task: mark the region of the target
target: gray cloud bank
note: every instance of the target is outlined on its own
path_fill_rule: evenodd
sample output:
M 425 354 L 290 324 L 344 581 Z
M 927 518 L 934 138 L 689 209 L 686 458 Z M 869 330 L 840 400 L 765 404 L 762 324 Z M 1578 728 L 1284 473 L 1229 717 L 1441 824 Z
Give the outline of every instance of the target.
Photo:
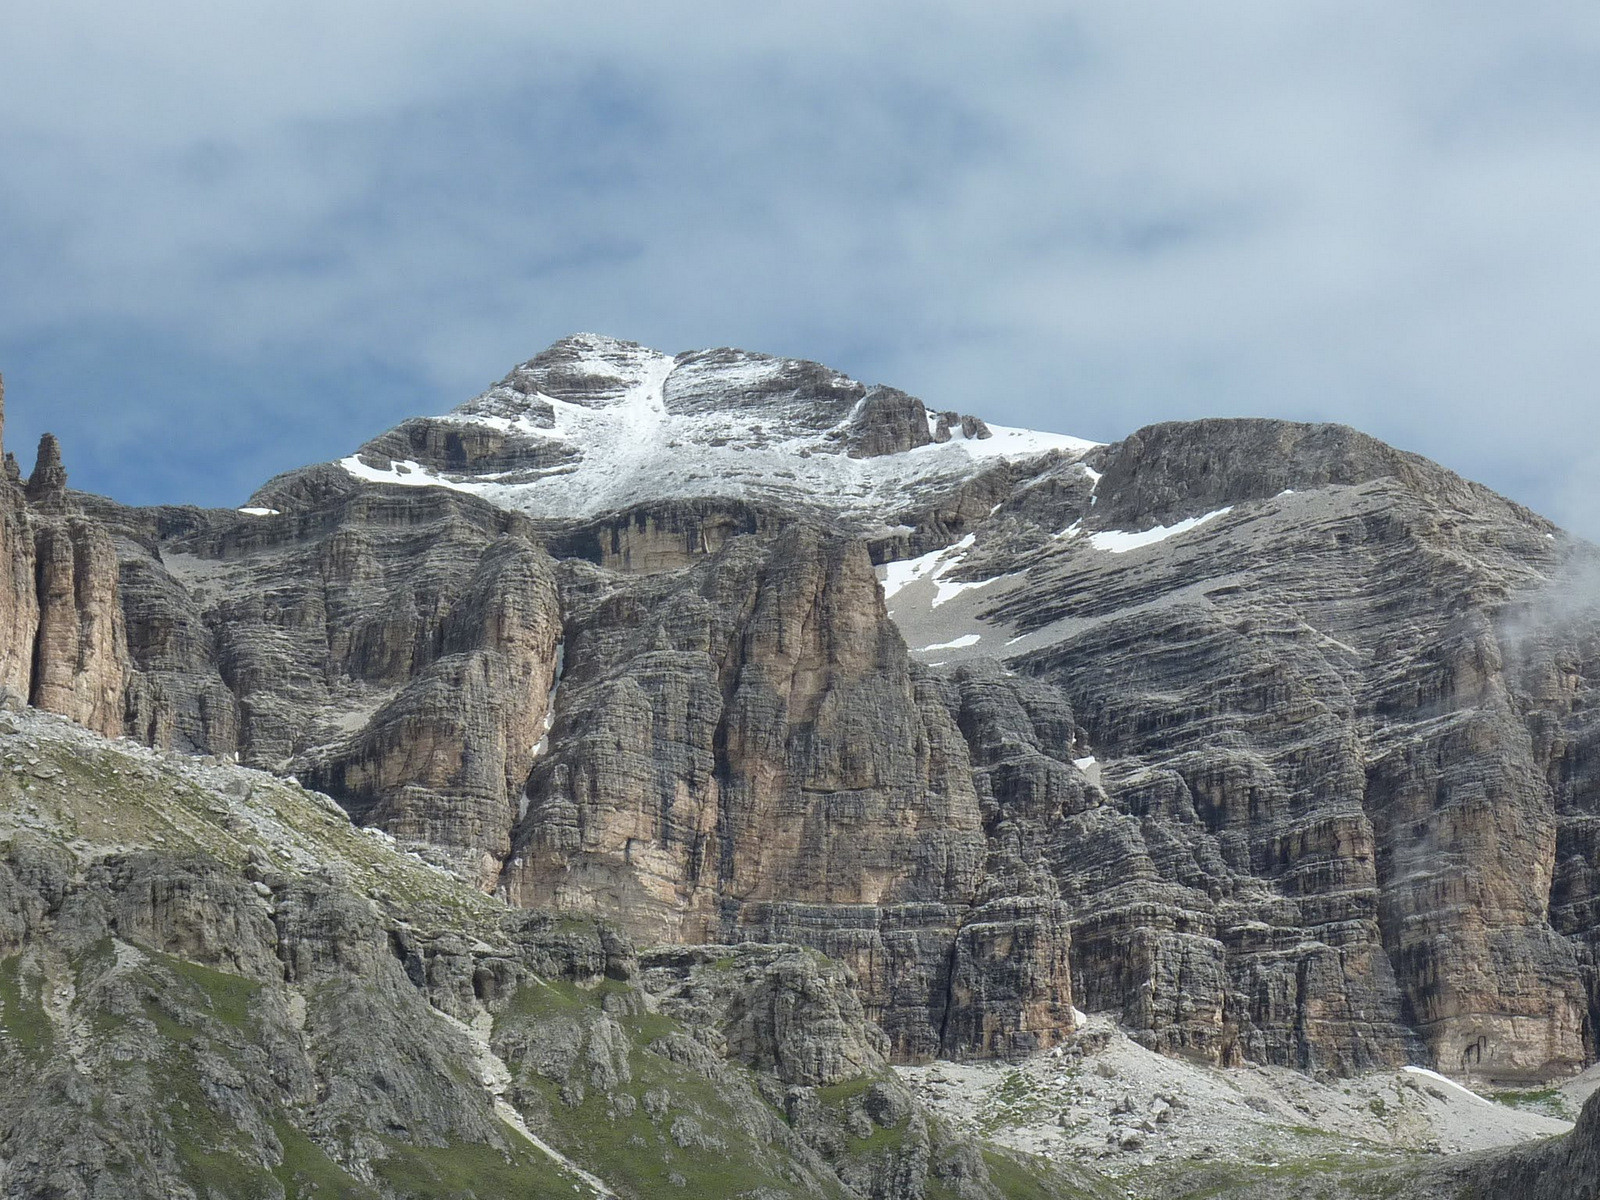
M 1591 537 L 1599 535 L 1600 219 L 1600 10 L 1591 4 L 1108 3 L 1094 4 L 666 4 L 163 3 L 0 6 L 0 367 L 8 376 L 14 443 L 48 425 L 63 433 L 75 482 L 131 500 L 234 502 L 269 472 L 333 455 L 410 413 L 451 406 L 564 332 L 591 328 L 673 349 L 728 343 L 812 357 L 993 419 L 1112 439 L 1153 420 L 1236 413 L 1347 421 L 1483 480 Z

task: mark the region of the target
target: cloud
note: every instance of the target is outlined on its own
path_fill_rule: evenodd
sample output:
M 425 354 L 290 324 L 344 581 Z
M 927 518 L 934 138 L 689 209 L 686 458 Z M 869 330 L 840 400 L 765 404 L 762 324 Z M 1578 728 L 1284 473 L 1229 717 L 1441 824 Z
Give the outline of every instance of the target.
M 725 343 L 809 356 L 993 418 L 1112 439 L 1148 421 L 1234 412 L 1349 421 L 1479 478 L 1594 536 L 1600 511 L 1575 447 L 1600 439 L 1600 343 L 1589 328 L 1600 290 L 1600 18 L 1590 6 L 1270 4 L 964 5 L 474 4 L 158 4 L 141 8 L 69 1 L 8 16 L 0 38 L 0 362 L 11 384 L 13 443 L 49 422 L 63 434 L 76 481 L 131 499 L 236 501 L 265 473 L 332 455 L 416 410 L 453 405 L 566 331 L 589 327 L 675 349 Z

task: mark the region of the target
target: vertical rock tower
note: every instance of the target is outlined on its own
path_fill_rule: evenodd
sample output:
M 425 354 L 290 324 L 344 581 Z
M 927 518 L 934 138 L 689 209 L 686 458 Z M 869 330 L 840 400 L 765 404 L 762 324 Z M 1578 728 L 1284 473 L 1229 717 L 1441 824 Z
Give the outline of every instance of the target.
M 38 620 L 32 528 L 26 513 L 26 501 L 19 479 L 8 470 L 0 486 L 0 550 L 5 554 L 5 564 L 0 569 L 0 692 L 18 702 L 26 702 L 30 698 L 33 649 Z M 4 413 L 4 383 L 0 378 L 0 449 L 3 449 Z
M 8 563 L 0 572 L 0 690 L 13 699 L 69 718 L 109 737 L 122 734 L 128 656 L 119 594 L 116 550 L 107 532 L 84 516 L 68 494 L 59 440 L 48 432 L 41 438 L 35 467 L 24 487 L 9 455 L 5 479 L 0 481 L 0 538 Z M 4 392 L 0 382 L 0 436 L 3 440 Z
M 65 504 L 67 476 L 63 463 L 59 441 L 53 433 L 46 432 L 41 437 L 37 451 L 35 467 L 26 484 L 26 496 L 31 504 L 56 506 Z

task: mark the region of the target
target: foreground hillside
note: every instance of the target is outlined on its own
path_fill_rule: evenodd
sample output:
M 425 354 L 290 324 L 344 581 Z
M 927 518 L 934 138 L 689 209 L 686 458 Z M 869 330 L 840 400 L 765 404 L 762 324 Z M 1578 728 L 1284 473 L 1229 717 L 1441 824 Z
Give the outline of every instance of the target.
M 55 719 L 26 712 L 0 717 L 0 1193 L 13 1197 L 548 1196 L 1019 1196 L 1102 1194 L 1064 1171 L 948 1134 L 886 1067 L 882 1035 L 868 1023 L 838 967 L 795 947 L 717 947 L 642 953 L 603 924 L 511 909 L 396 848 L 387 837 L 359 830 L 326 798 L 257 772 L 106 743 Z
M 1281 1080 L 1243 1093 L 1223 1073 L 1214 1084 L 1251 1099 L 1231 1117 L 1192 1080 L 1165 1083 L 1144 1110 L 1137 1048 L 1093 1017 L 1067 1052 L 997 1076 L 992 1103 L 980 1111 L 938 1102 L 961 1067 L 895 1072 L 843 969 L 800 947 L 759 945 L 637 948 L 605 923 L 508 908 L 376 833 L 359 829 L 327 798 L 257 771 L 104 741 L 64 721 L 25 710 L 0 717 L 0 1195 L 19 1197 L 426 1197 L 715 1196 L 997 1200 L 1258 1195 L 1491 1197 L 1515 1184 L 1533 1198 L 1592 1195 L 1600 1183 L 1591 1103 L 1577 1133 L 1528 1149 L 1439 1159 L 1311 1112 Z M 1114 1141 L 1070 1166 L 1054 1130 L 1027 1134 L 1051 1084 L 1071 1077 L 1078 1092 L 1112 1092 Z M 1508 1109 L 1466 1134 L 1470 1145 L 1520 1139 L 1560 1125 Z M 1207 1114 L 1208 1146 L 1179 1136 L 1180 1153 L 1141 1154 L 1142 1129 L 1180 1130 L 1194 1114 Z M 1446 1109 L 1441 1126 L 1463 1132 L 1460 1097 L 1419 1085 L 1414 1104 Z M 1211 1132 L 1230 1123 L 1253 1131 L 1237 1146 Z
M 802 948 L 756 945 L 639 949 L 605 924 L 510 908 L 350 821 L 327 798 L 257 771 L 106 742 L 58 719 L 25 711 L 0 716 L 0 1194 L 19 1197 L 448 1197 L 695 1196 L 953 1198 L 1237 1195 L 1499 1195 L 1509 1181 L 1565 1180 L 1570 1188 L 1596 1187 L 1594 1104 L 1575 1135 L 1534 1149 L 1445 1160 L 1418 1158 L 1278 1118 L 1262 1125 L 1282 1136 L 1270 1164 L 1243 1153 L 1071 1166 L 1007 1145 L 1006 1121 L 951 1119 L 918 1098 L 927 1090 L 886 1065 L 884 1035 L 866 1019 L 842 969 Z M 1093 1022 L 1068 1062 L 1104 1042 L 1103 1026 Z M 1546 1183 L 1532 1197 L 1585 1195 Z M 1203 1103 L 1189 1091 L 1170 1098 L 1178 1107 Z M 1011 1118 L 1024 1097 L 1009 1083 Z M 1065 1069 L 1046 1058 L 1039 1076 Z

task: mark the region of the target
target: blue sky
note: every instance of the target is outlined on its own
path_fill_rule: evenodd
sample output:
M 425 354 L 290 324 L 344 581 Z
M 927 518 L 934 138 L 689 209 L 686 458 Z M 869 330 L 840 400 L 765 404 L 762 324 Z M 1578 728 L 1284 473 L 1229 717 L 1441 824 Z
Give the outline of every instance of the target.
M 7 380 L 7 443 L 28 464 L 40 430 L 59 433 L 74 484 L 131 502 L 239 503 L 273 472 L 336 456 L 408 415 L 453 407 L 564 333 L 590 329 L 674 350 L 724 344 L 809 357 L 991 419 L 1110 440 L 1157 419 L 1253 414 L 1349 422 L 1485 481 L 1589 536 L 1600 536 L 1600 336 L 1600 9 L 1591 4 L 1364 3 L 838 4 L 374 3 L 0 3 L 0 368 Z

